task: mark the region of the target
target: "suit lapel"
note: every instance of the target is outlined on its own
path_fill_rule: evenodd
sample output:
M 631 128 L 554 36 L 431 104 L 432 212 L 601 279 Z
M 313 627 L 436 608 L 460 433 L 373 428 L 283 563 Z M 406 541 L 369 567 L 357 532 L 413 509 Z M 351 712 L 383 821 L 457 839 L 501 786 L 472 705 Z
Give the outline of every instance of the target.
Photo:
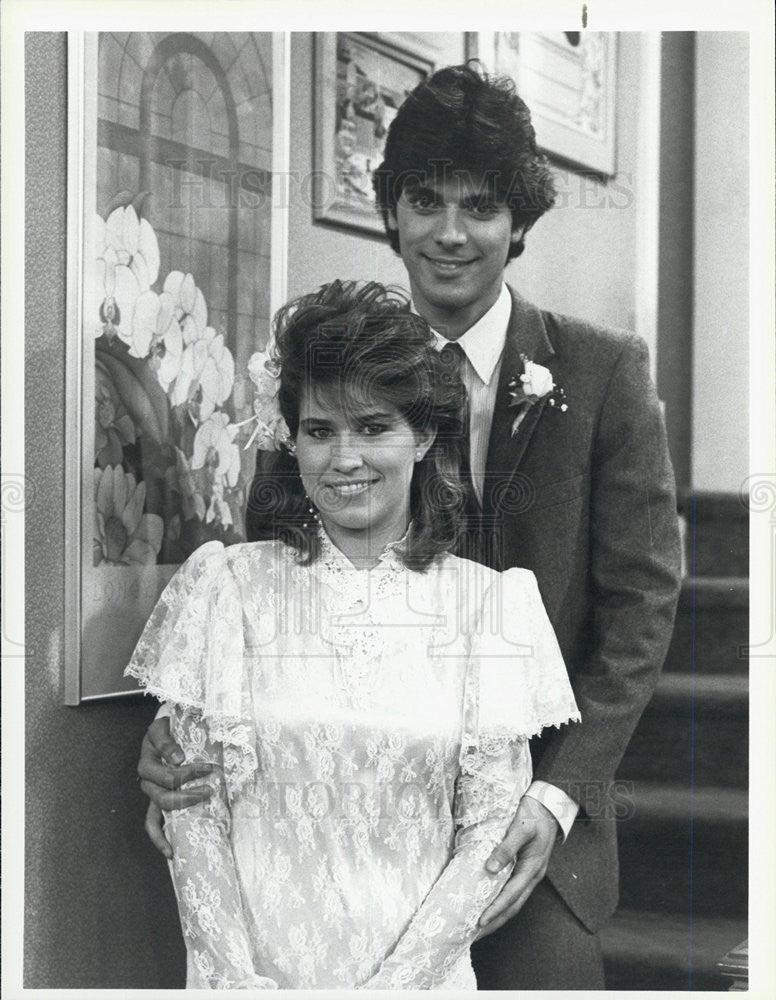
M 545 364 L 555 353 L 547 334 L 541 311 L 509 288 L 513 302 L 499 379 L 488 447 L 483 508 L 492 510 L 494 487 L 500 492 L 509 481 L 518 467 L 547 403 L 546 398 L 530 407 L 515 436 L 511 436 L 511 428 L 518 411 L 510 406 L 509 383 L 523 368 L 521 355 L 538 364 Z

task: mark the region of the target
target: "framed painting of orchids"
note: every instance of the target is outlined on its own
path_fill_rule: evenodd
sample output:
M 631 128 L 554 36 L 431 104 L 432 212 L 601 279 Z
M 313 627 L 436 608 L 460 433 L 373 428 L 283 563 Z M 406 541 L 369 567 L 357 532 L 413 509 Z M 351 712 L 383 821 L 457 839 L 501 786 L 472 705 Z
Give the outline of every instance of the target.
M 155 601 L 175 570 L 197 547 L 212 540 L 228 545 L 245 539 L 245 504 L 256 455 L 249 443 L 253 422 L 249 358 L 266 345 L 271 317 L 286 297 L 288 142 L 288 35 L 282 33 L 214 32 L 73 34 L 69 37 L 67 516 L 68 613 L 65 700 L 69 704 L 135 692 L 134 682 L 123 679 L 123 670 Z

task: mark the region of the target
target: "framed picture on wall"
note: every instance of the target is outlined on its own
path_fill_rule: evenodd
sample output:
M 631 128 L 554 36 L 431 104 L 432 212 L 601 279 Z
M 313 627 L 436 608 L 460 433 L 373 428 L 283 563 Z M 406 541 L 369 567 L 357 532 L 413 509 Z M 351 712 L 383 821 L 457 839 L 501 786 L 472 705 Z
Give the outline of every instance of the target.
M 279 189 L 288 179 L 288 36 L 282 33 L 129 32 L 69 35 L 69 126 L 66 539 L 66 704 L 135 692 L 137 685 L 122 674 L 153 605 L 176 569 L 197 547 L 213 539 L 228 544 L 245 539 L 244 511 L 255 455 L 244 448 L 251 431 L 252 395 L 247 370 L 249 356 L 266 345 L 271 317 L 286 297 L 287 194 Z
M 616 137 L 615 132 L 617 35 L 613 32 L 578 32 L 518 33 L 514 32 L 470 33 L 467 38 L 468 55 L 479 57 L 489 71 L 514 78 L 519 94 L 530 108 L 539 146 L 547 153 L 563 162 L 608 176 L 616 173 Z
M 384 227 L 376 207 L 372 184 L 373 173 L 382 160 L 387 130 L 399 107 L 411 90 L 434 71 L 434 63 L 419 52 L 372 34 L 338 32 L 316 34 L 315 65 L 315 96 L 316 118 L 314 216 L 316 220 L 334 223 L 369 232 L 384 233 Z

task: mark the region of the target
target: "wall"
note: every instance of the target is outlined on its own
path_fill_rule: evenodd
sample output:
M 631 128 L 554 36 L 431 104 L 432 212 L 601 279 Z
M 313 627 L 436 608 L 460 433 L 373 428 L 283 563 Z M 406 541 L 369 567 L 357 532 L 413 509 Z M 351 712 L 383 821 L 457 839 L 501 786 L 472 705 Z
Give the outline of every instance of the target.
M 749 175 L 748 35 L 742 33 L 698 33 L 696 45 L 696 86 L 699 97 L 695 131 L 695 180 L 696 202 L 695 234 L 693 423 L 692 446 L 692 481 L 695 489 L 737 491 L 749 474 L 747 425 L 749 364 L 748 355 L 749 308 L 748 299 L 749 247 L 748 243 Z
M 635 316 L 635 287 L 636 197 L 638 193 L 637 154 L 640 71 L 638 35 L 622 32 L 619 37 L 617 77 L 617 177 L 607 183 L 563 167 L 557 167 L 560 197 L 557 206 L 538 222 L 527 238 L 525 253 L 508 267 L 507 278 L 524 295 L 542 307 L 618 327 L 633 329 Z
M 29 987 L 170 987 L 181 985 L 184 956 L 175 904 L 164 862 L 147 842 L 142 829 L 144 806 L 133 772 L 140 741 L 154 708 L 141 700 L 94 704 L 75 709 L 63 706 L 62 650 L 63 646 L 64 528 L 63 524 L 65 267 L 66 51 L 63 34 L 27 35 L 26 56 L 26 331 L 25 408 L 26 471 L 38 500 L 26 513 L 26 817 L 25 985 Z
M 63 522 L 65 266 L 66 52 L 63 34 L 28 35 L 26 81 L 27 114 L 26 379 L 26 470 L 40 499 L 27 513 L 26 841 L 25 976 L 27 987 L 172 987 L 182 985 L 184 956 L 176 910 L 164 862 L 149 845 L 142 830 L 144 803 L 133 775 L 140 740 L 154 708 L 139 699 L 65 708 L 62 677 L 64 561 Z M 596 181 L 586 190 L 570 175 L 571 200 L 539 223 L 522 258 L 510 266 L 510 281 L 539 304 L 623 327 L 633 323 L 635 207 L 584 208 L 606 192 Z M 290 220 L 289 294 L 296 294 L 336 275 L 404 281 L 401 263 L 380 239 L 312 223 L 310 206 L 294 202 Z M 312 162 L 312 36 L 294 35 L 292 105 L 292 169 L 308 170 Z M 634 169 L 639 78 L 636 40 L 624 35 L 620 49 L 619 169 L 626 174 Z M 426 38 L 437 47 L 440 62 L 460 57 L 462 37 Z
M 664 403 L 668 438 L 679 492 L 686 490 L 690 484 L 692 395 L 688 389 L 692 382 L 693 275 L 694 151 L 695 84 L 694 77 L 695 32 L 663 32 L 661 49 L 660 147 L 659 154 L 660 187 L 658 219 L 657 383 Z

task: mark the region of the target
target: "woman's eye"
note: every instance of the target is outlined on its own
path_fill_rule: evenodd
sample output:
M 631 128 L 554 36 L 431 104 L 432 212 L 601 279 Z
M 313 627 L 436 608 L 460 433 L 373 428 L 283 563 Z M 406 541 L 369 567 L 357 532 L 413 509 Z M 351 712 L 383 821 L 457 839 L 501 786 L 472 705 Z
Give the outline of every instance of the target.
M 315 440 L 323 440 L 328 438 L 331 434 L 330 428 L 322 427 L 315 427 L 308 430 L 307 434 Z
M 472 205 L 470 209 L 473 215 L 480 217 L 487 217 L 493 215 L 496 211 L 496 206 L 491 202 L 477 202 Z
M 382 424 L 367 424 L 361 429 L 366 436 L 376 436 L 386 431 L 387 429 L 386 425 Z

